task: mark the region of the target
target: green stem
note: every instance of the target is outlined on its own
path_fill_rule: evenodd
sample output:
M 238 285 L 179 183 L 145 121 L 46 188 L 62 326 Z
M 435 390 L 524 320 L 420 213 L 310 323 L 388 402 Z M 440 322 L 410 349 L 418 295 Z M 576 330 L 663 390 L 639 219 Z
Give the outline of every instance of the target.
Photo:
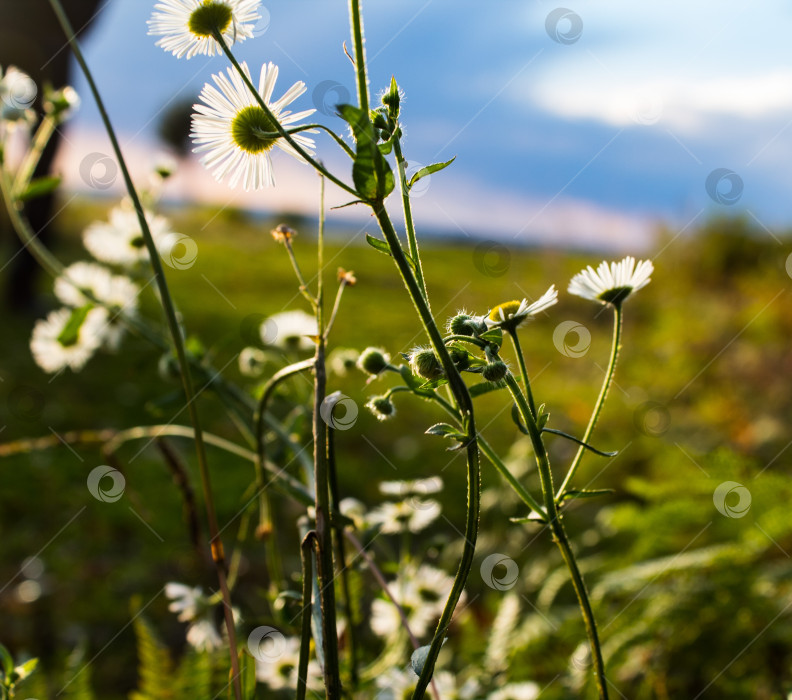
M 408 184 L 406 178 L 405 160 L 402 153 L 400 139 L 394 136 L 393 143 L 399 176 L 399 182 L 410 256 L 415 261 L 416 267 L 415 274 L 423 295 L 428 302 L 426 289 L 412 212 Z
M 541 435 L 525 398 L 514 376 L 509 371 L 504 379 L 518 407 L 531 439 L 539 472 L 548 524 L 570 574 L 575 592 L 579 602 L 591 649 L 594 665 L 599 696 L 601 700 L 608 700 L 607 682 L 595 617 L 590 602 L 590 597 L 584 580 L 578 566 L 554 497 L 553 483 L 549 460 Z
M 288 237 L 285 237 L 283 243 L 288 255 L 299 284 L 299 289 L 301 293 L 310 303 L 314 311 L 316 311 L 317 301 L 309 292 L 308 287 L 295 256 L 291 243 Z
M 359 106 L 362 112 L 367 116 L 369 112 L 369 96 L 364 42 L 362 20 L 360 9 L 360 0 L 349 0 L 349 9 L 352 37 L 355 55 L 355 63 L 357 83 L 357 93 Z
M 354 613 L 354 608 L 347 564 L 343 522 L 335 516 L 333 522 L 336 538 L 336 544 L 338 563 L 341 573 L 341 581 L 347 620 L 349 645 L 350 665 L 350 682 L 352 692 L 356 689 L 358 682 L 358 664 L 356 619 Z M 328 471 L 330 484 L 331 502 L 334 514 L 340 513 L 340 504 L 341 500 L 336 468 L 335 447 L 335 430 L 329 425 L 327 436 L 327 447 Z
M 282 126 L 273 113 L 235 57 L 220 33 L 215 33 L 214 37 L 250 91 L 252 95 L 269 119 L 275 124 L 277 133 L 292 146 L 307 163 L 329 180 L 348 193 L 356 197 L 358 196 L 355 190 L 336 177 L 325 168 L 322 163 L 311 156 Z
M 606 399 L 612 382 L 619 353 L 622 329 L 622 307 L 620 303 L 613 306 L 614 312 L 614 324 L 613 337 L 609 364 L 602 387 L 589 422 L 581 441 L 588 444 Z M 556 502 L 563 500 L 564 494 L 576 472 L 586 448 L 581 444 L 556 495 Z
M 520 369 L 521 375 L 525 389 L 526 395 L 531 412 L 535 419 L 538 419 L 536 408 L 526 367 L 524 357 L 516 329 L 506 329 L 512 340 Z
M 296 700 L 305 700 L 307 687 L 307 680 L 310 652 L 312 605 L 313 582 L 312 559 L 316 543 L 316 531 L 310 531 L 303 539 L 301 545 L 302 573 L 302 601 L 303 607 L 302 612 L 300 646 Z
M 328 133 L 345 152 L 350 158 L 354 160 L 355 154 L 353 150 L 344 142 L 342 138 L 325 125 L 315 123 L 289 128 L 284 129 L 287 134 L 294 134 L 313 129 L 321 129 Z M 280 132 L 271 132 L 256 130 L 254 131 L 261 139 L 275 139 L 281 136 Z
M 236 649 L 236 636 L 231 601 L 226 579 L 224 550 L 220 537 L 205 448 L 190 372 L 181 331 L 162 265 L 138 195 L 133 183 L 112 124 L 90 70 L 85 60 L 68 18 L 59 0 L 50 0 L 50 4 L 63 30 L 89 85 L 121 170 L 127 191 L 135 208 L 155 275 L 162 304 L 178 359 L 185 397 L 191 421 L 195 431 L 195 444 L 209 526 L 211 552 L 223 597 L 225 619 L 228 636 L 232 675 L 235 697 L 240 700 L 242 696 L 238 656 Z
M 480 470 L 478 448 L 478 438 L 475 425 L 473 403 L 466 385 L 453 362 L 411 267 L 400 245 L 397 234 L 382 202 L 377 202 L 373 208 L 381 229 L 410 296 L 444 370 L 459 409 L 467 439 L 466 449 L 467 463 L 467 508 L 463 550 L 452 588 L 436 629 L 423 670 L 414 691 L 413 700 L 421 700 L 432 677 L 437 659 L 455 610 L 473 563 L 480 510 Z M 352 6 L 357 7 L 357 0 L 351 0 Z
M 58 125 L 58 121 L 50 115 L 46 115 L 39 126 L 32 142 L 31 147 L 19 168 L 16 175 L 13 186 L 13 192 L 15 197 L 20 195 L 30 182 L 41 158 L 44 150 L 55 131 Z

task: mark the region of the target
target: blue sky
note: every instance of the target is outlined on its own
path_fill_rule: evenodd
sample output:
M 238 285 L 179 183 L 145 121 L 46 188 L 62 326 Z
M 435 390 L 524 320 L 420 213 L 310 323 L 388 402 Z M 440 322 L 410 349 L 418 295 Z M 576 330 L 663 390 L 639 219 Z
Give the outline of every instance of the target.
M 680 229 L 713 213 L 743 212 L 768 228 L 788 224 L 792 218 L 788 204 L 792 183 L 792 57 L 787 38 L 792 35 L 792 5 L 770 0 L 759 8 L 740 2 L 632 3 L 621 0 L 565 3 L 500 0 L 491 3 L 424 0 L 387 3 L 369 0 L 363 4 L 372 94 L 385 87 L 393 73 L 405 91 L 406 158 L 421 165 L 458 156 L 452 167 L 433 178 L 415 206 L 426 224 L 451 232 L 570 245 L 600 245 L 639 251 L 651 245 L 653 229 L 660 220 Z M 162 105 L 174 97 L 193 100 L 210 74 L 225 69 L 225 58 L 177 60 L 154 45 L 145 24 L 154 3 L 141 0 L 109 0 L 86 43 L 88 57 L 127 147 L 144 162 Z M 320 88 L 333 83 L 354 96 L 354 75 L 341 46 L 349 33 L 346 3 L 321 0 L 280 0 L 266 3 L 257 37 L 238 46 L 238 55 L 254 67 L 271 60 L 281 67 L 276 96 L 298 79 L 309 87 L 296 108 L 322 107 Z M 198 168 L 190 168 L 175 196 L 187 194 L 264 209 L 316 209 L 313 182 L 305 167 L 285 157 L 275 161 L 280 187 L 250 196 L 224 189 Z M 707 177 L 718 168 L 735 172 L 743 191 L 735 205 L 719 203 L 706 190 Z M 73 126 L 74 160 L 92 143 L 84 136 L 98 125 L 98 117 L 83 86 L 84 104 Z M 319 140 L 319 155 L 343 175 L 349 168 L 327 140 Z M 342 129 L 336 116 L 318 113 L 317 119 Z M 728 179 L 717 190 L 728 194 Z

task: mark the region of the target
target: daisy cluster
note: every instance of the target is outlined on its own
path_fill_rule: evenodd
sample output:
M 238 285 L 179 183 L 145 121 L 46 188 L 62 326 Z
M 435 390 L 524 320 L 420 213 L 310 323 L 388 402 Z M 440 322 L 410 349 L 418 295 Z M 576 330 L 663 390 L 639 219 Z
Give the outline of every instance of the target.
M 262 64 L 256 86 L 248 64 L 244 62 L 212 76 L 214 85 L 207 83 L 201 91 L 200 102 L 194 106 L 191 135 L 203 164 L 219 182 L 226 180 L 232 189 L 241 184 L 246 191 L 275 185 L 271 154 L 275 147 L 299 160 L 314 155 L 314 139 L 297 132 L 317 133 L 316 129 L 297 129 L 299 122 L 315 113 L 315 108 L 294 113 L 286 108 L 306 92 L 305 82 L 297 81 L 278 99 L 273 98 L 279 68 L 271 62 Z M 257 0 L 160 0 L 149 22 L 149 34 L 159 37 L 155 43 L 178 58 L 191 58 L 197 55 L 213 56 L 255 35 L 261 3 Z M 288 127 L 289 138 L 282 134 Z
M 140 294 L 151 280 L 150 262 L 138 215 L 127 200 L 109 212 L 108 220 L 90 224 L 83 233 L 83 244 L 94 260 L 77 262 L 63 269 L 54 282 L 54 295 L 63 306 L 36 323 L 33 330 L 30 345 L 34 360 L 45 372 L 55 373 L 68 368 L 75 372 L 80 371 L 97 351 L 104 349 L 113 352 L 118 351 L 128 326 L 138 318 Z M 175 235 L 167 219 L 148 212 L 143 212 L 161 256 L 172 250 Z

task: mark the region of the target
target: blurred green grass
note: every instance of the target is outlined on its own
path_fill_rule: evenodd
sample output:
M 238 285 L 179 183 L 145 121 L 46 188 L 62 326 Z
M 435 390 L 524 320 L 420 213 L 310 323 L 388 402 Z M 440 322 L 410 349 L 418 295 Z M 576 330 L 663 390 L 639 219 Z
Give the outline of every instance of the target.
M 652 283 L 626 304 L 623 348 L 614 386 L 594 438 L 597 447 L 621 451 L 612 461 L 586 456 L 577 485 L 615 489 L 615 495 L 596 503 L 574 504 L 567 516 L 572 534 L 586 531 L 602 506 L 636 502 L 627 481 L 639 477 L 653 484 L 683 483 L 700 475 L 700 461 L 721 448 L 788 476 L 788 425 L 791 316 L 788 311 L 789 276 L 784 265 L 791 250 L 739 219 L 715 220 L 690 237 L 664 236 L 658 246 Z M 181 645 L 183 627 L 166 613 L 161 588 L 169 579 L 212 586 L 212 576 L 196 561 L 182 517 L 181 498 L 155 448 L 136 441 L 118 453 L 128 483 L 123 502 L 103 504 L 88 496 L 84 478 L 103 459 L 97 448 L 59 448 L 2 459 L 0 593 L 3 643 L 43 657 L 46 664 L 84 636 L 96 652 L 120 635 L 93 665 L 99 686 L 113 690 L 134 685 L 133 642 L 127 601 L 140 592 L 170 643 Z M 610 312 L 564 293 L 569 278 L 587 264 L 597 265 L 601 255 L 508 247 L 509 265 L 499 277 L 482 273 L 479 242 L 426 242 L 421 248 L 434 314 L 441 321 L 463 308 L 480 314 L 506 299 L 537 298 L 553 282 L 561 291 L 559 304 L 521 333 L 538 403 L 547 402 L 552 427 L 582 433 L 608 360 L 611 326 Z M 117 355 L 99 355 L 79 374 L 65 373 L 53 379 L 36 368 L 26 347 L 34 320 L 6 314 L 0 402 L 4 442 L 87 429 L 116 429 L 163 422 L 188 423 L 180 404 L 160 401 L 180 388 L 157 373 L 159 353 L 143 340 L 129 337 Z M 235 357 L 246 343 L 249 317 L 305 307 L 284 253 L 267 232 L 280 220 L 253 221 L 237 210 L 194 209 L 168 211 L 176 229 L 193 237 L 200 253 L 189 270 L 168 270 L 169 283 L 189 333 L 202 339 L 216 367 L 226 367 L 229 378 L 251 386 L 239 373 Z M 398 396 L 396 419 L 380 424 L 362 407 L 368 397 L 392 384 L 384 377 L 367 386 L 361 373 L 330 381 L 358 404 L 361 413 L 353 429 L 337 433 L 342 494 L 377 503 L 379 480 L 441 474 L 447 486 L 441 497 L 446 515 L 432 541 L 456 537 L 464 518 L 464 464 L 437 439 L 423 434 L 428 426 L 445 418 L 432 406 Z M 380 346 L 396 357 L 425 340 L 390 259 L 365 245 L 362 233 L 331 238 L 326 279 L 332 289 L 337 265 L 356 272 L 359 285 L 346 291 L 330 348 Z M 235 538 L 243 492 L 251 479 L 251 465 L 213 450 L 210 459 L 226 541 Z M 85 224 L 104 215 L 105 202 L 80 202 L 63 213 L 56 253 L 66 262 L 87 258 L 78 241 Z M 478 423 L 491 444 L 508 448 L 517 435 L 504 394 L 496 393 L 479 399 Z M 253 612 L 264 608 L 263 549 L 254 542 L 247 548 L 238 602 Z M 35 554 L 45 562 L 44 593 L 34 604 L 22 603 L 15 594 L 21 564 Z M 578 322 L 591 332 L 591 346 L 583 357 L 566 357 L 553 342 L 554 329 L 565 319 Z M 239 433 L 209 391 L 201 399 L 201 413 L 210 431 L 240 442 Z M 514 503 L 487 510 L 482 521 L 485 543 L 512 529 L 505 516 L 525 515 Z M 279 542 L 290 552 L 297 551 L 296 508 L 281 498 L 276 503 Z M 303 226 L 294 246 L 306 276 L 315 276 L 315 235 Z M 559 466 L 573 454 L 570 444 L 552 440 L 552 459 Z M 190 443 L 177 441 L 178 448 L 197 484 Z M 499 482 L 486 462 L 483 475 L 485 487 Z M 149 296 L 143 311 L 158 319 L 156 301 Z M 792 552 L 792 541 L 782 532 L 777 546 Z M 547 552 L 550 543 L 538 541 L 530 551 Z M 670 536 L 667 551 L 685 544 Z M 46 303 L 56 305 L 43 281 Z M 297 574 L 296 559 L 287 559 L 287 566 Z

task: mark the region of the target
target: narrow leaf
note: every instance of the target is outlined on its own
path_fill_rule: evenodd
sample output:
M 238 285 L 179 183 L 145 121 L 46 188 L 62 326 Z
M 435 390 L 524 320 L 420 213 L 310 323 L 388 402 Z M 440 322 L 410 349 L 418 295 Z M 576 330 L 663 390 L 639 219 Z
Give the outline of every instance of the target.
M 444 169 L 454 161 L 456 156 L 453 157 L 453 158 L 445 162 L 432 164 L 422 168 L 413 175 L 408 184 L 408 188 L 412 188 L 412 186 L 422 178 Z
M 512 405 L 511 415 L 514 422 L 522 433 L 526 435 L 530 434 L 526 427 L 524 425 L 518 408 L 516 404 Z
M 494 328 L 487 331 L 479 336 L 480 339 L 493 344 L 499 345 L 499 346 L 503 344 L 503 331 L 499 328 Z
M 572 499 L 580 499 L 593 498 L 606 495 L 610 495 L 616 492 L 612 489 L 579 489 L 581 490 L 572 489 L 564 492 L 561 500 Z
M 374 237 L 367 233 L 366 232 L 365 237 L 366 241 L 370 246 L 383 253 L 391 257 L 391 253 L 388 244 L 384 241 L 380 239 Z
M 61 178 L 56 176 L 45 176 L 34 180 L 29 183 L 27 187 L 22 193 L 18 195 L 17 199 L 22 202 L 26 202 L 37 198 L 45 196 L 53 192 L 61 184 Z
M 424 432 L 425 434 L 442 436 L 443 437 L 449 437 L 457 439 L 466 439 L 467 436 L 459 432 L 459 430 L 448 424 L 444 423 L 439 423 L 432 426 Z
M 593 452 L 598 455 L 606 457 L 613 457 L 617 455 L 618 451 L 607 452 L 599 450 L 577 438 L 559 430 L 544 428 L 543 427 L 542 432 L 549 433 L 563 437 L 572 441 Z
M 506 384 L 502 382 L 484 382 L 476 384 L 469 387 L 469 392 L 472 398 L 474 398 L 500 389 L 505 388 Z

